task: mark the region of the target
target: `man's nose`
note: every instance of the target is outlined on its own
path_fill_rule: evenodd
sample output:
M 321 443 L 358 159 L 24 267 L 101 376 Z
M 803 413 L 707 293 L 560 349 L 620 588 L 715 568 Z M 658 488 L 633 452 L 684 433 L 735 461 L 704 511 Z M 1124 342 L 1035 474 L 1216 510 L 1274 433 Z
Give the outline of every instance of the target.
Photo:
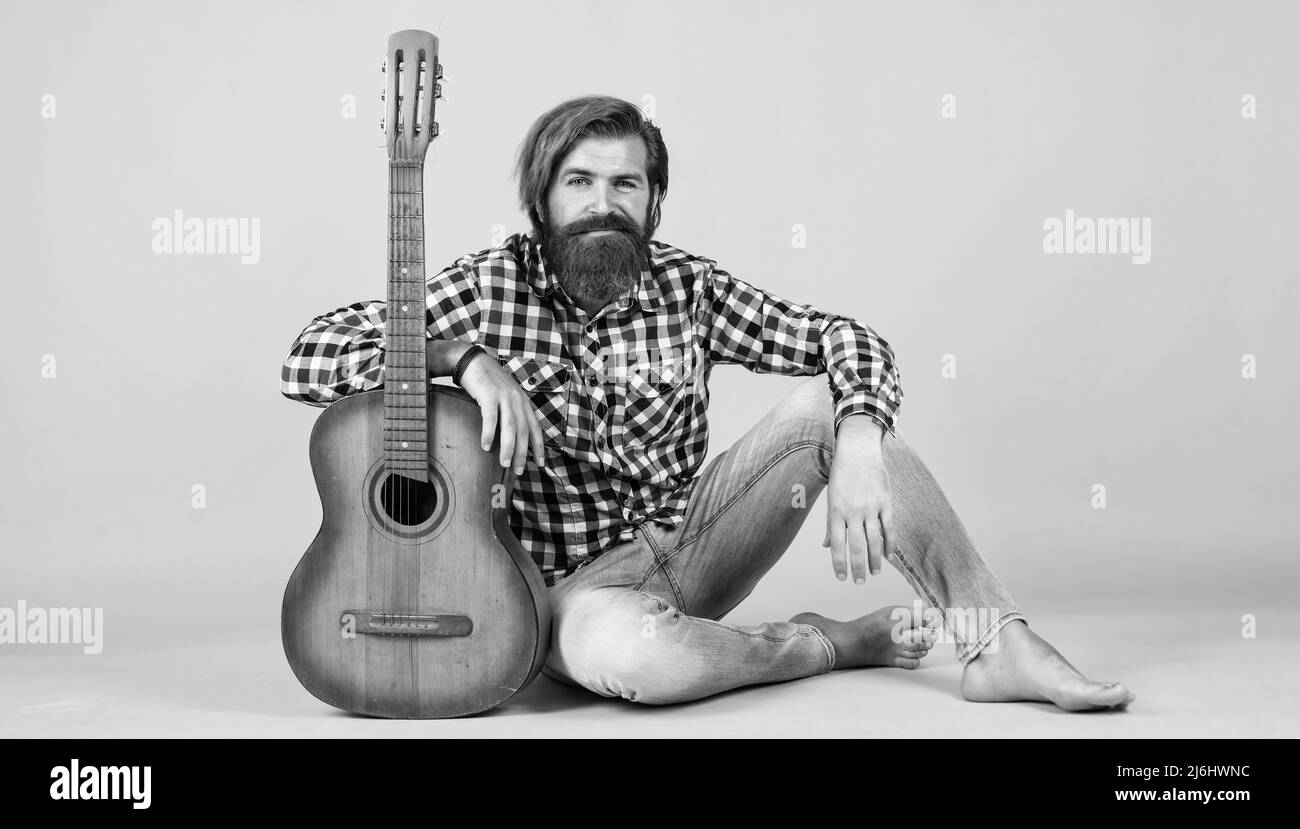
M 593 189 L 591 212 L 594 215 L 606 216 L 611 212 L 609 205 L 608 195 L 604 186 L 596 186 Z

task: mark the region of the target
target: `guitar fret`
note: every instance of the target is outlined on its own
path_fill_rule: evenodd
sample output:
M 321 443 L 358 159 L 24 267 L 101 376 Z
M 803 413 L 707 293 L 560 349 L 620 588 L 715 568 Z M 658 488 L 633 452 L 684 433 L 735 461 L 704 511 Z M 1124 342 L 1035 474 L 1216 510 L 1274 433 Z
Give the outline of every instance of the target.
M 384 426 L 385 451 L 390 468 L 426 471 L 428 467 L 429 427 L 429 379 L 427 361 L 427 287 L 425 276 L 422 162 L 390 163 L 390 181 L 388 249 L 388 312 L 386 319 Z M 398 383 L 411 385 L 409 389 L 397 388 Z

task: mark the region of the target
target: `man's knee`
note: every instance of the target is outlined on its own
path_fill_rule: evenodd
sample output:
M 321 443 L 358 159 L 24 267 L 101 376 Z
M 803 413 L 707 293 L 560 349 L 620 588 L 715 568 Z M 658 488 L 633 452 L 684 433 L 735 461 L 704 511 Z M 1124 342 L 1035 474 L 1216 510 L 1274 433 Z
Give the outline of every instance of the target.
M 827 447 L 834 447 L 834 405 L 827 375 L 823 374 L 805 379 L 794 387 L 777 405 L 777 416 L 783 428 L 794 431 L 802 436 L 822 441 Z
M 604 696 L 616 696 L 641 703 L 660 704 L 683 701 L 692 698 L 671 667 L 673 642 L 664 636 L 680 612 L 660 598 L 619 586 L 575 591 L 563 597 L 553 609 L 552 641 L 548 667 L 587 689 Z

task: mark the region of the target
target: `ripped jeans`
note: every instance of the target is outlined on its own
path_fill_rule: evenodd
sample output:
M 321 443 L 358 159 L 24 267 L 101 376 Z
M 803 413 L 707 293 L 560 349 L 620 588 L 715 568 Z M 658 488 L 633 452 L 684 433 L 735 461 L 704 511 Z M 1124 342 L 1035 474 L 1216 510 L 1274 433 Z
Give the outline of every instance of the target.
M 598 694 L 652 704 L 690 701 L 746 685 L 787 680 L 829 672 L 836 658 L 828 637 L 811 625 L 781 621 L 749 626 L 720 621 L 743 600 L 789 547 L 828 480 L 835 441 L 831 392 L 825 374 L 800 383 L 736 443 L 701 469 L 682 524 L 672 528 L 649 521 L 639 526 L 633 540 L 616 545 L 550 588 L 553 613 L 551 649 L 544 672 L 553 678 L 586 688 Z M 896 552 L 889 560 L 913 587 L 928 616 L 940 612 L 963 665 L 978 655 L 1008 621 L 1024 617 L 975 547 L 936 481 L 916 453 L 897 436 L 883 433 L 883 458 L 891 486 Z M 969 614 L 962 625 L 951 625 L 950 609 L 990 611 Z M 802 503 L 791 497 L 796 485 L 804 487 Z

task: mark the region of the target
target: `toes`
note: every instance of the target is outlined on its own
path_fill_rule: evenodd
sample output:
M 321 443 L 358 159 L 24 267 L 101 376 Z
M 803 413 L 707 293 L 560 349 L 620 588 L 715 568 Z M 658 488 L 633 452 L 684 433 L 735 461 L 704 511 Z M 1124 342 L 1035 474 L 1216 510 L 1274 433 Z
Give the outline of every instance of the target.
M 1107 697 L 1116 694 L 1121 694 L 1120 698 L 1116 701 L 1108 704 L 1108 707 L 1116 709 L 1124 709 L 1136 699 L 1135 694 L 1120 683 L 1108 683 L 1105 687 Z
M 895 659 L 895 666 L 906 669 L 916 669 L 920 664 L 920 660 L 915 658 L 903 657 L 901 656 Z
M 1119 683 L 1110 683 L 1100 684 L 1100 682 L 1097 695 L 1100 701 L 1109 706 L 1119 706 L 1126 705 L 1131 699 L 1132 694 L 1126 687 Z
M 937 632 L 932 628 L 914 628 L 903 631 L 899 636 L 900 643 L 905 645 L 910 644 L 914 645 L 921 644 L 931 645 L 937 640 Z
M 1084 680 L 1085 684 L 1072 693 L 1073 702 L 1068 706 L 1077 710 L 1086 708 L 1101 709 L 1123 709 L 1135 698 L 1134 694 L 1121 683 L 1103 683 Z

